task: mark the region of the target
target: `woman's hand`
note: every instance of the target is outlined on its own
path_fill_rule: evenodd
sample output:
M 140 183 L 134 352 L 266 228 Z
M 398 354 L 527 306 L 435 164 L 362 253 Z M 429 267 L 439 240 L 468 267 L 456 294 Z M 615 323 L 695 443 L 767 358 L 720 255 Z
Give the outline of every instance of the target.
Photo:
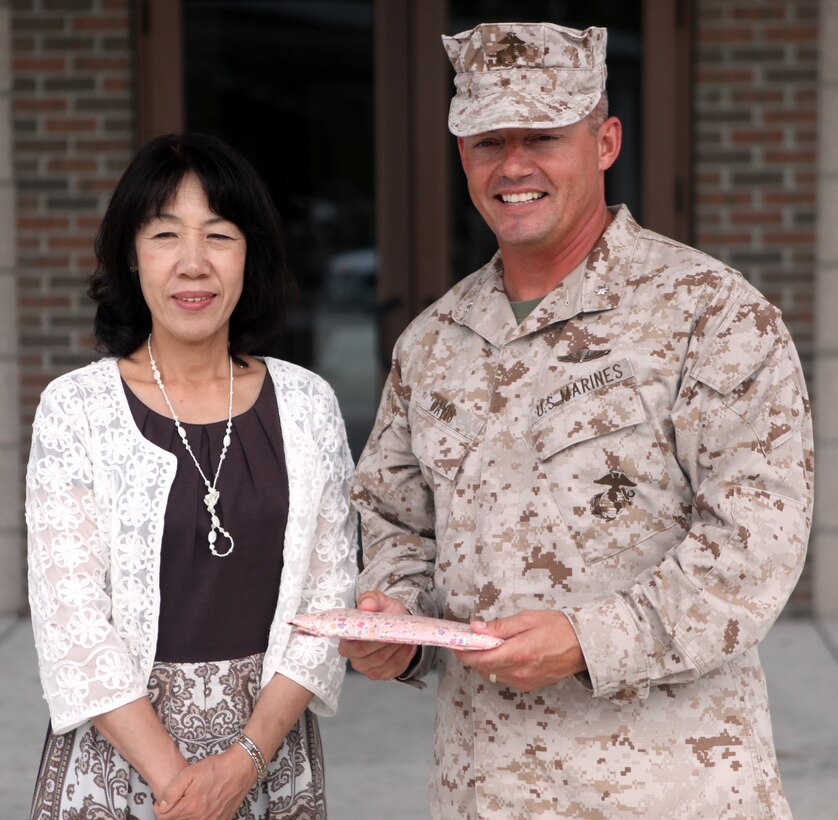
M 372 680 L 390 680 L 404 673 L 418 650 L 417 646 L 413 645 L 388 643 L 375 641 L 345 640 L 339 640 L 338 651 L 341 656 L 348 658 L 354 669 Z M 379 591 L 371 591 L 364 594 L 358 599 L 357 608 L 364 611 L 400 614 L 410 614 L 401 602 Z
M 221 754 L 211 755 L 184 769 L 158 794 L 154 809 L 157 820 L 229 820 L 234 816 L 257 779 L 256 767 L 248 754 L 238 743 L 233 743 L 230 748 Z
M 181 771 L 188 768 L 189 764 L 160 721 L 147 697 L 143 697 L 91 719 L 94 726 L 145 780 L 155 794 L 166 785 L 175 780 Z
M 234 815 L 257 780 L 256 767 L 248 752 L 237 743 L 233 743 L 225 752 L 207 757 L 181 771 L 162 788 L 155 791 L 155 815 L 158 820 L 229 820 Z M 259 748 L 267 762 L 271 761 L 286 735 L 296 723 L 312 698 L 312 693 L 296 682 L 277 673 L 261 691 L 253 712 L 243 731 Z

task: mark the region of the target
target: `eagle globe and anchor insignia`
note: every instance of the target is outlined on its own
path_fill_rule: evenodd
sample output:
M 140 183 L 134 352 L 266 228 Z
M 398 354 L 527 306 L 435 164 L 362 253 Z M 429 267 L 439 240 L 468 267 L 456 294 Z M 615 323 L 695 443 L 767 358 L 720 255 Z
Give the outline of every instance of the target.
M 635 494 L 633 488 L 637 486 L 635 482 L 631 481 L 621 469 L 611 469 L 606 475 L 594 482 L 598 484 L 606 485 L 608 489 L 595 495 L 589 502 L 591 512 L 596 518 L 606 521 L 613 521 L 625 507 L 631 505 Z

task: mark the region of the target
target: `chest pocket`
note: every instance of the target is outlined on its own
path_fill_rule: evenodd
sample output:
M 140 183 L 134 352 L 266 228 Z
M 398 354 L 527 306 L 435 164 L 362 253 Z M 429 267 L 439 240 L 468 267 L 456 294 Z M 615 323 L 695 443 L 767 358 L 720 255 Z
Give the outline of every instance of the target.
M 414 389 L 414 401 L 411 408 L 411 443 L 424 477 L 434 496 L 434 520 L 438 541 L 442 543 L 449 524 L 456 482 L 464 462 L 484 424 L 483 420 L 455 404 L 436 391 Z
M 587 564 L 592 564 L 640 543 L 677 523 L 680 507 L 672 490 L 664 459 L 646 416 L 629 363 L 623 360 L 610 368 L 623 376 L 620 380 L 600 385 L 595 379 L 583 379 L 566 386 L 537 404 L 543 414 L 530 425 L 530 434 L 541 470 L 540 479 L 547 483 L 574 541 Z
M 468 451 L 484 423 L 480 418 L 453 403 L 438 392 L 426 389 L 414 391 L 415 401 L 411 423 L 413 451 L 424 467 L 450 481 L 454 480 Z

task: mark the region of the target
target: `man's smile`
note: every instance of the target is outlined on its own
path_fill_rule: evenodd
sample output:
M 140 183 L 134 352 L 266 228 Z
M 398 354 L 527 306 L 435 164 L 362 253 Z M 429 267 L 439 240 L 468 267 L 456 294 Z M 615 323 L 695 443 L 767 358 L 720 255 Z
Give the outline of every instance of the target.
M 546 193 L 542 191 L 528 191 L 528 192 L 504 194 L 501 194 L 496 197 L 506 204 L 513 204 L 524 203 L 538 200 L 546 196 Z

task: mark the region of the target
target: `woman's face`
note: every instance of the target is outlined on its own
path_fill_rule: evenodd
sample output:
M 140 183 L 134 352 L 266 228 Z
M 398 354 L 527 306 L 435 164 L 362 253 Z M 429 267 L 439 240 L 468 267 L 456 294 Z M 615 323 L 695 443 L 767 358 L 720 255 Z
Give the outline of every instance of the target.
M 247 242 L 242 231 L 233 223 L 220 217 L 211 210 L 199 179 L 191 173 L 183 177 L 174 197 L 158 216 L 153 217 L 138 230 L 135 243 L 138 270 L 142 293 L 151 313 L 153 334 L 159 339 L 170 337 L 183 343 L 198 343 L 215 340 L 220 334 L 226 341 L 229 331 L 229 319 L 242 293 Z

